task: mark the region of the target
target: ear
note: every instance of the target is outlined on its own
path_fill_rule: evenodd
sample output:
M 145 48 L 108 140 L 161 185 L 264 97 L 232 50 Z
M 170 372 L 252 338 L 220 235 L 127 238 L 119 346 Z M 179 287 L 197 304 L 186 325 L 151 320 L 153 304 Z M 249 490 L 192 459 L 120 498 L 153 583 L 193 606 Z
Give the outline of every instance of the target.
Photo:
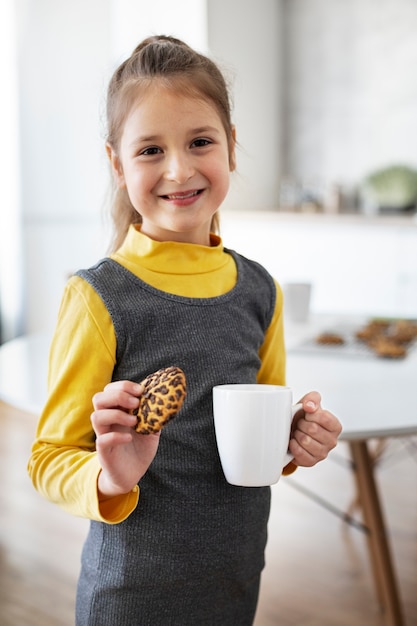
M 236 127 L 234 126 L 233 125 L 231 134 L 231 138 L 229 142 L 229 163 L 230 171 L 233 172 L 236 168 L 236 156 L 235 152 L 236 144 Z
M 119 188 L 125 188 L 126 186 L 122 166 L 119 157 L 110 144 L 106 142 L 106 152 L 110 162 L 113 175 L 114 179 L 116 183 Z

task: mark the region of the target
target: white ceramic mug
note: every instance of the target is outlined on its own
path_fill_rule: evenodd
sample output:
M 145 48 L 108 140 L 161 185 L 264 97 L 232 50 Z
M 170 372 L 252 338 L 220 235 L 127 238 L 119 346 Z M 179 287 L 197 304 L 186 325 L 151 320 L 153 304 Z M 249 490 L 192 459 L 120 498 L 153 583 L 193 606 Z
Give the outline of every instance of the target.
M 290 321 L 299 322 L 306 322 L 309 316 L 312 287 L 311 283 L 288 283 L 283 285 L 284 303 L 284 312 Z
M 303 405 L 292 405 L 292 391 L 289 387 L 272 385 L 254 384 L 228 384 L 213 387 L 213 405 L 216 439 L 222 466 L 226 479 L 230 484 L 251 487 L 267 486 L 277 483 L 281 475 L 283 467 L 293 459 L 288 453 L 288 447 L 293 416 Z

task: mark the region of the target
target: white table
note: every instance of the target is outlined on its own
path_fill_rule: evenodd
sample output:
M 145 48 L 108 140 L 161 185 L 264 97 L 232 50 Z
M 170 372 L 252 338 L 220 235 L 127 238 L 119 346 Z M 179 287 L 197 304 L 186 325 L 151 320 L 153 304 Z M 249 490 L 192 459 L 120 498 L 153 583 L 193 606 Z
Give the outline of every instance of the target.
M 42 409 L 47 395 L 47 370 L 49 347 L 52 334 L 45 333 L 20 337 L 0 346 L 0 399 L 18 408 L 38 415 Z
M 390 626 L 403 626 L 402 609 L 379 497 L 375 483 L 373 459 L 368 447 L 369 439 L 417 435 L 417 408 L 413 400 L 417 377 L 417 347 L 405 360 L 395 361 L 359 356 L 343 356 L 338 350 L 314 351 L 304 347 L 305 339 L 314 336 L 319 330 L 340 327 L 340 319 L 320 317 L 308 324 L 287 326 L 288 344 L 287 380 L 297 399 L 307 391 L 317 389 L 323 396 L 323 405 L 339 417 L 343 426 L 342 438 L 348 442 L 352 456 L 360 501 L 366 526 L 370 556 L 379 601 L 386 612 L 387 622 Z M 0 399 L 38 415 L 46 399 L 46 373 L 50 335 L 45 334 L 19 338 L 0 347 Z
M 350 353 L 344 354 L 342 348 L 314 348 L 311 339 L 321 330 L 334 330 L 350 326 L 345 320 L 320 319 L 307 325 L 288 325 L 288 347 L 287 382 L 293 388 L 296 400 L 308 390 L 317 389 L 322 395 L 323 405 L 337 415 L 343 426 L 342 439 L 348 442 L 354 467 L 358 493 L 365 524 L 368 529 L 367 539 L 377 594 L 390 626 L 400 626 L 404 624 L 396 577 L 394 572 L 380 500 L 375 482 L 373 457 L 369 449 L 369 440 L 375 438 L 402 437 L 417 434 L 417 406 L 413 401 L 417 379 L 417 347 L 413 348 L 404 360 L 381 359 L 371 355 Z

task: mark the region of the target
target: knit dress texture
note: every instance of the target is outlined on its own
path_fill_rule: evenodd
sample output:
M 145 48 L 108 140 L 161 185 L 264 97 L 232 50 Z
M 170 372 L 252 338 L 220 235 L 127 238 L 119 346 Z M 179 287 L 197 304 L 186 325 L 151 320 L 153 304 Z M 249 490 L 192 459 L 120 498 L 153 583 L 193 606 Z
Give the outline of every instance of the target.
M 216 445 L 212 409 L 212 387 L 223 383 L 255 383 L 260 366 L 259 350 L 274 312 L 276 293 L 274 281 L 261 266 L 231 251 L 237 266 L 238 276 L 234 289 L 219 297 L 191 298 L 174 295 L 154 288 L 111 259 L 104 259 L 93 268 L 77 273 L 99 293 L 110 314 L 117 338 L 116 364 L 112 380 L 128 379 L 138 382 L 157 369 L 172 365 L 180 366 L 186 374 L 188 394 L 177 417 L 163 429 L 156 457 L 140 482 L 140 499 L 137 507 L 125 521 L 114 525 L 93 521 L 84 547 L 77 595 L 76 626 L 251 626 L 255 613 L 261 572 L 263 568 L 270 500 L 270 487 L 248 488 L 229 485 L 223 475 Z

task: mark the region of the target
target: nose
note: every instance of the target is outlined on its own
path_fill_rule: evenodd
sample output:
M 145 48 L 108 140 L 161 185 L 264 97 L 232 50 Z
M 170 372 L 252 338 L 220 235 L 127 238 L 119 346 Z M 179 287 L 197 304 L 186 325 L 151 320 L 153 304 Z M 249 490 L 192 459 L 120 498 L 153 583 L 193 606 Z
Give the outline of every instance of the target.
M 195 171 L 192 161 L 192 157 L 183 152 L 176 152 L 168 155 L 166 159 L 166 167 L 165 176 L 167 180 L 173 181 L 179 184 L 184 184 L 194 175 Z

